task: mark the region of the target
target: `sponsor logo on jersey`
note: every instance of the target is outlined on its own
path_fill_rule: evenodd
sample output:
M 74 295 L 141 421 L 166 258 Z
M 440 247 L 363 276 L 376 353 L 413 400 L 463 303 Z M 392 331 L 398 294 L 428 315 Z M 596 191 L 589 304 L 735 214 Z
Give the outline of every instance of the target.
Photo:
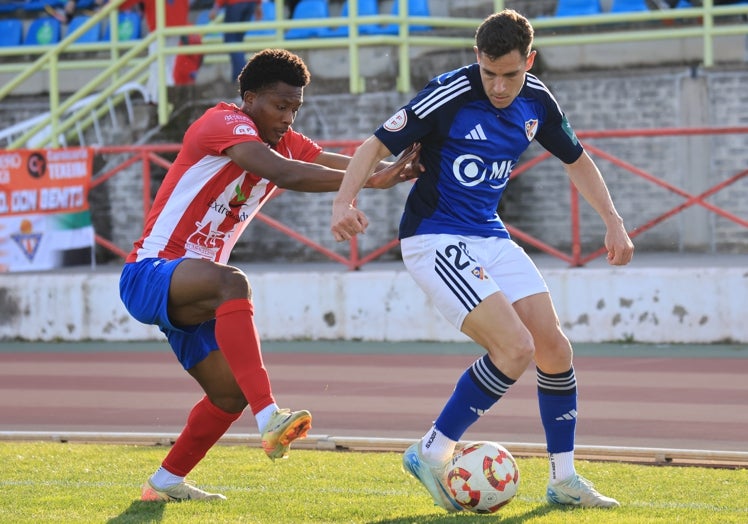
M 243 202 L 247 200 L 247 196 L 242 192 L 242 187 L 238 184 L 234 187 L 234 191 L 236 195 L 235 199 L 238 203 Z
M 239 124 L 234 127 L 233 132 L 234 135 L 245 135 L 256 136 L 257 134 L 256 130 L 247 124 Z
M 458 156 L 453 163 L 453 174 L 459 183 L 467 187 L 471 187 L 487 181 L 493 189 L 502 189 L 507 183 L 513 167 L 513 162 L 510 160 L 505 160 L 488 164 L 481 158 L 475 155 L 469 154 Z
M 212 223 L 208 221 L 204 224 L 196 222 L 196 230 L 190 236 L 184 245 L 186 250 L 197 254 L 202 258 L 213 260 L 218 252 L 223 246 L 226 233 L 212 228 Z
M 538 119 L 531 119 L 525 122 L 525 131 L 528 141 L 532 141 L 536 133 L 538 126 Z
M 212 200 L 209 205 L 209 209 L 227 217 L 231 219 L 235 222 L 242 222 L 248 219 L 249 217 L 247 213 L 243 211 L 237 214 L 230 208 L 239 206 L 232 206 L 231 202 L 228 207 L 221 203 L 216 200 Z
M 482 128 L 481 124 L 477 124 L 469 133 L 465 135 L 465 139 L 472 140 L 488 140 Z
M 401 109 L 393 115 L 383 124 L 383 128 L 388 131 L 393 132 L 399 131 L 404 128 L 407 123 L 407 115 L 405 109 Z

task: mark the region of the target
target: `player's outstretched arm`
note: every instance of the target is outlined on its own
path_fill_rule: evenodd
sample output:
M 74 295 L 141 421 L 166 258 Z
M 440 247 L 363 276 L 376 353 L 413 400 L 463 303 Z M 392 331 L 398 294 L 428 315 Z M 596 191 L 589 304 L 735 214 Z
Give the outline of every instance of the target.
M 387 189 L 392 187 L 401 182 L 415 178 L 420 174 L 422 167 L 419 162 L 420 148 L 420 144 L 413 144 L 406 149 L 395 162 L 390 163 L 386 162 L 380 162 L 378 166 L 378 170 L 366 180 L 364 188 Z
M 579 159 L 573 163 L 565 166 L 568 175 L 575 186 L 586 200 L 600 216 L 606 226 L 605 245 L 608 252 L 607 261 L 612 265 L 626 265 L 631 261 L 634 251 L 634 246 L 626 230 L 623 222 L 614 205 L 607 187 L 596 165 L 586 152 L 583 152 Z
M 357 149 L 350 161 L 339 190 L 333 201 L 331 228 L 334 238 L 338 241 L 350 240 L 355 234 L 363 233 L 368 225 L 368 221 L 364 213 L 354 207 L 356 197 L 373 172 L 376 165 L 383 159 L 392 154 L 377 137 L 371 136 Z

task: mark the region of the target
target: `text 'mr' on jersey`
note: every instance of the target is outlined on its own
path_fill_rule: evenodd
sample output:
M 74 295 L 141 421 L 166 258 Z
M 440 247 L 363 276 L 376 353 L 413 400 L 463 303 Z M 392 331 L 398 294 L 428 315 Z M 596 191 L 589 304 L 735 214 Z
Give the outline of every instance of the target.
M 422 144 L 420 159 L 426 170 L 416 181 L 408 197 L 401 223 L 399 237 L 438 233 L 509 238 L 509 234 L 498 215 L 498 205 L 512 170 L 533 139 L 566 164 L 571 164 L 579 158 L 583 149 L 556 101 L 543 83 L 535 75 L 527 74 L 521 92 L 508 107 L 499 110 L 491 104 L 481 84 L 479 64 L 475 63 L 436 77 L 406 105 L 375 131 L 375 135 L 395 155 L 416 141 Z

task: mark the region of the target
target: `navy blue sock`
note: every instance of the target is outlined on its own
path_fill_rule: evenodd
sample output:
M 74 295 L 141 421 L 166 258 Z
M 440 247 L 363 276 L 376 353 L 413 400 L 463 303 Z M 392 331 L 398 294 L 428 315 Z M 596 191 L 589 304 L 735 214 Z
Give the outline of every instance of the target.
M 489 356 L 485 356 L 475 361 L 463 374 L 457 382 L 455 389 L 435 422 L 435 427 L 443 434 L 452 440 L 459 441 L 466 430 L 494 405 L 515 381 L 507 377 L 490 361 Z
M 557 374 L 546 374 L 536 367 L 538 395 L 540 415 L 546 436 L 547 448 L 549 453 L 558 453 L 572 451 L 574 447 L 577 416 L 577 389 L 573 366 L 569 371 Z

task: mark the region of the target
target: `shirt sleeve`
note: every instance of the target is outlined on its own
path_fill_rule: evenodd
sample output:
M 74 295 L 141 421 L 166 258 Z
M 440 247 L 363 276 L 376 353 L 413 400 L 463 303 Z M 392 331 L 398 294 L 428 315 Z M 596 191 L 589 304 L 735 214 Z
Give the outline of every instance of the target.
M 249 117 L 238 112 L 220 111 L 214 111 L 208 115 L 204 121 L 196 128 L 192 142 L 206 154 L 220 156 L 225 154 L 226 149 L 240 143 L 252 141 L 262 142 L 254 123 Z
M 551 104 L 546 104 L 546 119 L 536 135 L 536 140 L 547 150 L 566 164 L 570 164 L 576 161 L 582 154 L 584 150 L 568 120 L 555 102 Z
M 289 129 L 283 137 L 277 149 L 282 155 L 288 158 L 313 163 L 319 155 L 324 149 L 314 141 L 304 135 L 293 130 Z

